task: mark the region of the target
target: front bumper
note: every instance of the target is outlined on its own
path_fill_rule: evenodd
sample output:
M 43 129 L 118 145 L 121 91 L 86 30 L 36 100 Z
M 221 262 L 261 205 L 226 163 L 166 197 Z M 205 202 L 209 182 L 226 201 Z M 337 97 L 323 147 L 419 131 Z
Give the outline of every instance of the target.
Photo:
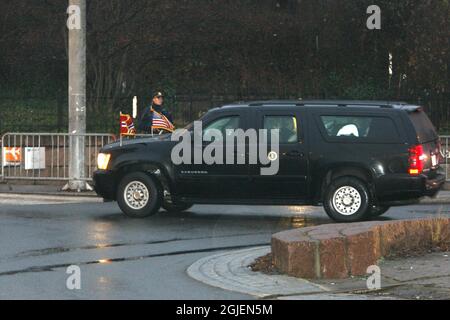
M 96 193 L 101 197 L 108 200 L 116 200 L 116 181 L 115 176 L 113 172 L 108 170 L 99 170 L 94 172 L 93 177 L 93 182 L 94 186 L 93 187 Z

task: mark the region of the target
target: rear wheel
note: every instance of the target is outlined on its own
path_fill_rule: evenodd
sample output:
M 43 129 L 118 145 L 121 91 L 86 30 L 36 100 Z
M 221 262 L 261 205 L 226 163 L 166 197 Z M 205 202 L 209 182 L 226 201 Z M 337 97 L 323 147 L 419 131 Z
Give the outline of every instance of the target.
M 324 200 L 324 209 L 330 218 L 338 222 L 353 222 L 365 220 L 370 216 L 370 198 L 368 189 L 365 183 L 356 178 L 350 177 L 343 177 L 333 180 L 326 190 Z
M 161 205 L 162 193 L 158 183 L 153 178 L 142 172 L 135 172 L 124 176 L 120 182 L 117 193 L 117 199 L 120 209 L 128 216 L 134 218 L 143 218 L 157 213 Z

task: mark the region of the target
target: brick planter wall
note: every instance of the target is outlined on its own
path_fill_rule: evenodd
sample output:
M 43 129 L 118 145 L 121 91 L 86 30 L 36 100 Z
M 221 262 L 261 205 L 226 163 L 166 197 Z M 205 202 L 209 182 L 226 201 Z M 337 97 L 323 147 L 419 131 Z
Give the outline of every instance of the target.
M 384 222 L 378 221 L 347 224 L 330 224 L 291 230 L 278 233 L 272 236 L 272 255 L 274 265 L 282 272 L 292 276 L 313 279 L 335 279 L 346 278 L 353 275 L 357 276 L 366 275 L 367 268 L 371 265 L 376 265 L 380 258 L 403 254 L 409 252 L 422 252 L 437 246 L 447 248 L 450 244 L 450 219 L 442 218 L 435 219 L 422 219 Z

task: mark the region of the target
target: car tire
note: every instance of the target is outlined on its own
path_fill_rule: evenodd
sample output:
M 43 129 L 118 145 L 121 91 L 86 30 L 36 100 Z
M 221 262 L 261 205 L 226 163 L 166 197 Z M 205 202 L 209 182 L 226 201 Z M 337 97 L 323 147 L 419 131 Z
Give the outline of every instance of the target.
M 371 210 L 370 211 L 370 215 L 373 217 L 377 217 L 382 215 L 386 213 L 390 208 L 389 206 L 372 206 Z
M 335 221 L 340 222 L 350 222 L 363 221 L 370 217 L 370 202 L 371 204 L 370 194 L 367 185 L 359 179 L 351 177 L 342 177 L 334 180 L 331 183 L 326 189 L 324 199 L 324 208 L 329 217 Z
M 193 205 L 194 204 L 186 203 L 181 203 L 163 202 L 162 207 L 164 209 L 168 212 L 181 212 L 190 209 Z
M 128 216 L 134 218 L 144 218 L 153 215 L 158 212 L 161 206 L 162 190 L 158 182 L 150 176 L 142 172 L 135 172 L 127 175 L 122 178 L 118 186 L 117 197 L 118 204 L 121 210 Z

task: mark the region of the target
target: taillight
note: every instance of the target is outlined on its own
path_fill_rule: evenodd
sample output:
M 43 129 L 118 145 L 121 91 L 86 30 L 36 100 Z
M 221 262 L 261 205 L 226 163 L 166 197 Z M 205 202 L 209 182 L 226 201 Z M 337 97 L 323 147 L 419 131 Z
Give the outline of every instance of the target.
M 408 171 L 410 175 L 418 175 L 422 173 L 423 171 L 425 162 L 427 157 L 424 153 L 422 145 L 418 145 L 409 149 L 409 167 Z

